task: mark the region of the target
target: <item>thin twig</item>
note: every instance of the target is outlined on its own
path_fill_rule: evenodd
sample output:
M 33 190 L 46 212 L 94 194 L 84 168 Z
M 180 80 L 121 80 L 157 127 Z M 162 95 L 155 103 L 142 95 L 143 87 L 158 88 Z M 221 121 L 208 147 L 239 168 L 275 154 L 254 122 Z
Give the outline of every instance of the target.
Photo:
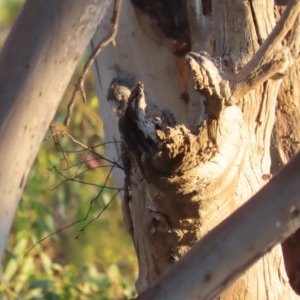
M 35 247 L 43 242 L 47 239 L 63 231 L 72 227 L 77 224 L 81 223 L 87 220 L 88 214 L 83 218 L 81 219 L 71 223 L 47 235 L 39 240 L 35 243 L 28 249 L 24 255 L 24 258 L 26 258 L 29 254 Z M 80 228 L 80 232 L 83 232 L 86 227 L 92 223 L 101 216 L 111 203 L 116 197 L 119 194 L 120 190 L 114 194 L 110 200 L 101 210 L 96 217 L 91 220 L 88 224 L 81 229 Z M 88 211 L 90 212 L 93 202 L 94 198 L 91 202 Z M 78 239 L 79 235 L 79 234 L 74 238 Z M 99 193 L 96 197 L 98 198 L 99 197 Z
M 112 171 L 114 167 L 112 166 L 106 177 L 104 184 L 101 188 L 96 197 L 91 200 L 89 210 L 88 210 L 84 219 L 84 220 L 88 220 L 87 219 L 90 213 L 91 209 L 91 208 L 93 204 L 101 195 L 110 177 Z M 120 190 L 117 189 L 119 194 Z
M 118 191 L 112 196 L 110 200 L 100 211 L 97 215 L 97 216 L 91 219 L 86 225 L 81 228 L 75 238 L 78 239 L 81 233 L 91 224 L 98 219 L 109 206 L 116 197 L 123 189 L 124 188 L 111 188 L 106 185 L 115 166 L 111 166 L 111 167 L 107 175 L 103 186 L 97 185 L 100 189 L 96 196 L 90 201 L 90 204 L 88 209 L 87 212 L 84 217 L 61 228 L 47 235 L 32 245 L 27 251 L 24 255 L 24 258 L 28 256 L 28 255 L 36 246 L 52 236 L 61 232 L 75 225 L 83 222 L 87 220 L 90 214 L 92 207 L 94 203 L 101 195 L 105 188 L 106 189 L 114 189 Z M 61 176 L 65 177 L 66 176 L 61 173 L 54 167 L 54 168 Z M 68 180 L 67 178 L 64 182 Z M 89 184 L 92 185 L 94 184 Z
M 81 228 L 79 232 L 75 238 L 78 239 L 80 235 L 85 229 L 99 218 L 100 218 L 104 211 L 109 207 L 112 202 L 117 196 L 120 192 L 121 191 L 117 191 L 109 201 L 104 207 L 98 214 L 98 215 L 88 222 L 85 226 Z
M 112 18 L 111 31 L 109 35 L 98 43 L 98 44 L 90 55 L 84 66 L 84 67 L 74 86 L 74 90 L 73 92 L 67 108 L 67 115 L 64 122 L 64 125 L 69 126 L 71 117 L 73 111 L 75 98 L 77 92 L 80 91 L 81 95 L 84 102 L 87 103 L 87 100 L 84 85 L 85 78 L 89 69 L 99 54 L 104 48 L 110 44 L 115 46 L 120 13 L 122 0 L 115 0 L 114 9 Z
M 79 168 L 86 163 L 90 162 L 91 161 L 95 160 L 95 158 L 91 158 L 91 159 L 85 161 L 81 161 L 73 164 L 68 167 L 64 168 L 61 168 L 62 171 L 67 171 L 71 169 L 76 167 Z M 94 167 L 89 167 L 80 172 L 83 174 L 85 172 L 91 171 L 97 169 L 102 169 L 111 167 L 111 164 L 106 164 L 108 165 L 101 165 Z M 76 174 L 78 174 L 77 171 Z
M 117 167 L 122 170 L 125 169 L 118 163 L 119 159 L 118 161 L 113 161 L 105 157 L 99 153 L 98 153 L 94 150 L 95 146 L 94 147 L 90 147 L 82 143 L 76 139 L 68 132 L 54 125 L 50 126 L 54 128 L 58 131 L 54 134 L 57 135 L 65 136 L 67 137 L 73 142 L 79 146 L 83 148 L 83 150 L 86 150 L 91 152 L 91 153 L 104 161 L 105 161 L 116 166 Z M 65 153 L 67 152 L 65 151 L 60 148 L 59 151 Z M 109 144 L 107 143 L 103 143 L 99 146 Z M 110 142 L 108 143 L 112 143 L 114 142 Z
M 66 182 L 72 182 L 79 183 L 84 185 L 88 185 L 92 186 L 99 187 L 102 189 L 105 188 L 111 190 L 122 190 L 122 188 L 111 187 L 106 185 L 106 181 L 103 186 L 95 183 L 88 182 L 81 180 L 77 179 L 80 175 L 84 174 L 85 171 L 80 172 L 79 174 L 73 177 L 72 178 L 67 176 L 61 172 L 55 166 L 48 170 L 50 171 L 54 170 L 57 174 L 64 178 L 65 179 L 54 187 L 48 190 L 52 191 L 56 189 L 60 186 Z M 116 166 L 110 166 L 111 169 L 115 167 Z M 110 175 L 110 172 L 109 173 Z
M 57 151 L 62 153 L 63 159 L 66 162 L 67 166 L 68 167 L 69 167 L 68 165 L 68 161 L 66 155 L 65 157 L 65 153 L 60 143 L 59 142 L 57 135 L 54 134 L 52 130 L 53 126 L 50 126 L 51 137 L 52 137 L 55 147 Z

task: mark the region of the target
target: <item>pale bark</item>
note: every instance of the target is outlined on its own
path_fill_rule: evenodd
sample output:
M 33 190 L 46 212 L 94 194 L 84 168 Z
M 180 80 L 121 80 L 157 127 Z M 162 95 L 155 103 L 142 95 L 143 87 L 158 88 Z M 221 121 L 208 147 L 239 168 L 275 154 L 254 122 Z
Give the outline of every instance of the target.
M 1 155 L 0 164 L 0 218 L 1 222 L 0 231 L 0 258 L 2 258 L 7 238 L 16 209 L 29 172 L 41 142 L 56 111 L 58 105 L 69 82 L 76 66 L 101 19 L 105 12 L 109 1 L 101 0 L 89 0 L 85 1 L 77 0 L 53 0 L 49 1 L 27 0 L 11 32 L 2 49 L 0 57 L 0 97 L 1 101 L 0 118 L 0 151 Z
M 178 263 L 174 265 L 161 277 L 159 281 L 137 299 L 143 300 L 150 299 L 162 300 L 199 299 L 207 300 L 213 299 L 244 271 L 277 243 L 282 242 L 286 237 L 294 232 L 300 225 L 299 215 L 300 211 L 300 192 L 298 188 L 300 177 L 300 153 L 291 162 L 260 191 L 227 219 L 209 233 L 192 248 Z M 231 295 L 232 299 L 237 299 L 237 292 L 244 293 L 238 297 L 245 299 L 248 297 L 241 289 Z M 275 291 L 270 291 L 263 299 L 276 299 Z M 291 299 L 287 293 L 284 299 Z
M 206 1 L 189 3 L 187 11 L 183 10 L 181 14 L 190 17 L 190 40 L 185 40 L 188 46 L 186 52 L 176 53 L 179 48 L 184 48 L 184 42 L 162 31 L 155 20 L 139 10 L 134 10 L 129 2 L 124 3 L 116 48 L 109 49 L 99 58 L 96 68 L 97 80 L 108 140 L 119 140 L 116 119 L 109 111 L 105 97 L 110 82 L 117 75 L 114 67 L 134 75 L 136 79 L 144 83 L 147 96 L 161 106 L 169 108 L 175 115 L 179 125 L 174 128 L 164 127 L 151 133 L 151 128 L 156 130 L 154 119 L 146 115 L 141 117 L 142 123 L 147 123 L 146 138 L 139 134 L 126 140 L 126 131 L 140 131 L 125 122 L 125 141 L 135 141 L 128 145 L 137 160 L 131 164 L 130 177 L 132 197 L 129 203 L 123 202 L 126 222 L 130 227 L 139 262 L 139 273 L 137 288 L 139 292 L 146 290 L 159 276 L 218 224 L 239 207 L 264 185 L 271 176 L 270 142 L 275 118 L 277 98 L 284 74 L 296 60 L 291 47 L 280 43 L 295 20 L 299 11 L 299 1 L 294 1 L 286 12 L 289 17 L 276 25 L 276 11 L 273 1 L 225 1 L 212 1 L 212 13 L 203 13 L 202 4 Z M 296 295 L 290 287 L 285 273 L 281 249 L 278 245 L 250 268 L 221 295 L 219 299 L 297 299 Z M 109 151 L 116 159 L 120 153 Z M 185 55 L 190 50 L 194 51 L 187 59 Z M 296 22 L 294 31 L 300 27 Z M 99 30 L 97 39 L 102 38 Z M 298 47 L 294 53 L 300 53 Z

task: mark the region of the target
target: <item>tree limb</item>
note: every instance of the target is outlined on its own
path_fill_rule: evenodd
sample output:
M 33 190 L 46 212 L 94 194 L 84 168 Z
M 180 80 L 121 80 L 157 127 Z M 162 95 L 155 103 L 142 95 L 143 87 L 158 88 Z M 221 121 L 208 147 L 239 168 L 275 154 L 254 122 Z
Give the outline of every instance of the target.
M 254 56 L 235 76 L 233 82 L 232 95 L 228 103 L 229 105 L 237 103 L 245 94 L 271 77 L 277 72 L 284 73 L 287 68 L 292 64 L 293 60 L 289 51 L 283 51 L 281 44 L 284 38 L 293 25 L 300 12 L 300 0 L 290 0 L 282 16 L 268 37 Z
M 285 74 L 286 70 L 292 65 L 295 59 L 298 59 L 297 51 L 292 51 L 289 47 L 281 48 L 281 43 L 284 38 L 295 22 L 300 11 L 300 0 L 291 0 L 288 5 L 279 21 L 276 25 L 271 33 L 257 52 L 249 62 L 236 74 L 232 75 L 222 69 L 222 66 L 213 58 L 203 52 L 199 53 L 190 53 L 187 57 L 188 64 L 194 73 L 194 80 L 196 84 L 196 89 L 200 91 L 211 98 L 212 96 L 219 100 L 227 105 L 232 105 L 237 103 L 244 95 L 264 82 L 277 74 Z M 197 62 L 198 66 L 196 66 L 195 61 Z
M 1 101 L 0 120 L 0 151 L 1 155 L 0 174 L 0 217 L 1 221 L 0 232 L 0 259 L 5 248 L 6 241 L 18 202 L 40 144 L 50 123 L 53 118 L 58 106 L 77 64 L 103 16 L 109 4 L 107 0 L 91 1 L 67 0 L 39 1 L 27 0 L 10 34 L 1 50 L 0 61 L 0 97 Z

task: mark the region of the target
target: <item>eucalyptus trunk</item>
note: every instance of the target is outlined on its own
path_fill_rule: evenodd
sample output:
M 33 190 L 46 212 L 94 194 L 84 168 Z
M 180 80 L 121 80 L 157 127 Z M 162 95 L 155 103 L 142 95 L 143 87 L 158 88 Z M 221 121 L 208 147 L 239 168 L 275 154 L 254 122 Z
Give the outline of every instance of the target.
M 95 72 L 107 140 L 117 142 L 108 149 L 112 159 L 123 159 L 125 172 L 125 193 L 123 203 L 124 219 L 134 243 L 139 263 L 139 275 L 137 281 L 137 289 L 139 293 L 144 291 L 175 262 L 179 260 L 193 245 L 250 198 L 299 150 L 299 58 L 299 1 L 292 1 L 284 13 L 285 6 L 277 6 L 272 0 L 264 1 L 146 1 L 131 0 L 123 3 L 116 47 L 107 47 L 96 61 Z M 218 299 L 298 299 L 295 291 L 299 292 L 297 261 L 298 242 L 296 233 L 284 243 L 283 252 L 280 246 L 276 246 L 247 270 L 229 287 L 223 291 Z M 128 108 L 119 116 L 110 111 L 107 95 L 112 82 L 119 78 L 126 82 L 134 81 L 136 86 L 128 100 Z M 122 186 L 124 174 L 118 170 L 115 175 L 117 184 Z M 100 27 L 95 40 L 101 40 L 106 33 Z M 174 116 L 177 122 L 169 122 L 165 112 Z M 149 108 L 152 101 L 158 105 L 154 111 Z M 123 139 L 121 143 L 118 122 Z M 107 17 L 107 27 L 111 23 Z
M 61 99 L 77 65 L 105 12 L 108 1 L 100 1 L 60 0 L 46 1 L 28 0 L 24 5 L 21 12 L 1 50 L 0 59 L 0 151 L 0 254 L 1 260 L 5 249 L 7 237 L 26 181 L 40 144 L 45 135 L 54 116 Z

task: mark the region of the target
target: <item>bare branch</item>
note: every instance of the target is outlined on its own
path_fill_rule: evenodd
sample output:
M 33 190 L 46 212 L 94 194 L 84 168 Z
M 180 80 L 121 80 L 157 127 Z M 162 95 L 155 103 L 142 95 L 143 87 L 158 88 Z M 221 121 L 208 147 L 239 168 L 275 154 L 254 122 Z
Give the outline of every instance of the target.
M 25 259 L 33 249 L 37 246 L 42 243 L 49 238 L 59 233 L 72 227 L 77 224 L 81 223 L 87 220 L 88 217 L 92 207 L 94 200 L 98 198 L 99 194 L 95 197 L 95 198 L 91 200 L 89 208 L 87 213 L 85 217 L 79 220 L 77 220 L 47 235 L 42 238 L 35 243 L 25 252 L 24 257 Z M 95 218 L 94 218 L 87 223 L 84 227 L 80 229 L 80 233 L 76 235 L 75 239 L 79 239 L 79 234 L 83 232 L 89 225 L 99 218 L 110 205 L 119 193 L 121 191 L 117 191 L 112 197 L 108 203 L 102 208 Z
M 96 169 L 85 169 L 80 172 L 78 167 L 75 174 L 72 178 L 66 175 L 55 166 L 50 169 L 55 171 L 58 175 L 64 178 L 63 181 L 50 190 L 51 191 L 68 182 L 74 182 L 99 188 L 99 190 L 94 198 L 90 202 L 89 206 L 86 213 L 84 217 L 69 224 L 60 228 L 57 230 L 47 235 L 32 245 L 27 251 L 24 256 L 25 257 L 37 246 L 52 236 L 72 227 L 77 224 L 87 221 L 87 222 L 79 231 L 75 238 L 78 239 L 80 235 L 87 227 L 100 218 L 103 213 L 117 196 L 125 188 L 118 188 L 107 186 L 108 182 L 111 177 L 112 172 L 114 168 L 118 167 L 118 163 L 112 163 L 111 165 L 103 166 L 99 166 L 110 168 L 107 174 L 103 184 L 97 184 L 89 182 L 84 181 L 79 179 L 78 178 L 87 172 Z M 67 132 L 58 128 L 57 126 L 52 125 L 50 128 L 53 140 L 59 152 L 61 152 L 65 161 L 68 165 L 68 160 L 64 150 L 59 141 L 57 137 L 60 135 L 69 137 L 71 141 L 80 146 L 86 150 L 91 150 L 89 147 L 78 141 L 74 138 Z M 99 213 L 94 217 L 88 220 L 91 214 L 93 205 L 101 196 L 105 189 L 108 190 L 112 190 L 116 191 L 110 199 L 101 209 Z M 65 171 L 78 166 L 78 164 L 73 164 L 75 165 L 69 166 L 62 171 Z M 52 132 L 53 127 L 57 131 Z M 85 163 L 87 161 L 81 161 L 81 164 Z
M 296 20 L 300 10 L 300 0 L 291 0 L 281 18 L 271 33 L 255 55 L 238 73 L 233 76 L 223 71 L 220 64 L 213 58 L 203 52 L 198 54 L 192 53 L 188 55 L 187 59 L 194 76 L 194 80 L 196 84 L 196 88 L 209 97 L 213 96 L 222 101 L 226 100 L 226 105 L 231 105 L 235 104 L 247 93 L 270 78 L 277 74 L 284 74 L 286 71 L 298 57 L 295 55 L 295 51 L 292 52 L 289 47 L 281 48 L 281 42 Z
M 290 0 L 281 18 L 276 25 L 271 33 L 254 56 L 236 75 L 233 84 L 234 84 L 231 98 L 228 103 L 232 105 L 238 102 L 245 94 L 271 77 L 278 72 L 282 73 L 291 65 L 293 60 L 289 51 L 283 51 L 281 45 L 282 41 L 295 22 L 300 10 L 300 0 Z
M 98 43 L 86 62 L 81 73 L 76 82 L 74 86 L 74 90 L 73 92 L 67 108 L 67 115 L 64 122 L 65 126 L 69 126 L 70 121 L 74 106 L 75 97 L 78 91 L 80 92 L 84 102 L 87 103 L 86 92 L 85 93 L 84 83 L 88 70 L 94 62 L 97 57 L 103 49 L 110 44 L 115 46 L 120 13 L 122 0 L 115 0 L 114 10 L 112 18 L 111 31 L 109 35 Z
M 117 197 L 120 192 L 120 190 L 116 192 L 109 201 L 104 207 L 98 214 L 97 216 L 92 219 L 83 227 L 82 227 L 76 237 L 76 239 L 78 239 L 81 233 L 90 225 L 98 219 L 99 219 L 105 210 L 109 207 L 113 200 Z
M 82 143 L 76 139 L 68 132 L 62 129 L 57 126 L 52 124 L 50 128 L 51 128 L 51 130 L 52 137 L 57 136 L 55 135 L 67 136 L 70 140 L 84 149 L 89 151 L 96 156 L 109 163 L 123 170 L 123 167 L 116 161 L 109 160 L 107 157 L 105 157 L 94 150 L 95 146 L 93 147 L 88 146 Z M 55 144 L 58 148 L 58 150 L 64 154 L 66 151 L 62 149 L 57 141 L 58 140 L 55 140 Z M 103 144 L 100 144 L 100 146 L 103 146 L 111 142 L 107 142 Z M 52 129 L 53 128 L 57 131 L 55 132 L 56 133 L 52 132 Z

